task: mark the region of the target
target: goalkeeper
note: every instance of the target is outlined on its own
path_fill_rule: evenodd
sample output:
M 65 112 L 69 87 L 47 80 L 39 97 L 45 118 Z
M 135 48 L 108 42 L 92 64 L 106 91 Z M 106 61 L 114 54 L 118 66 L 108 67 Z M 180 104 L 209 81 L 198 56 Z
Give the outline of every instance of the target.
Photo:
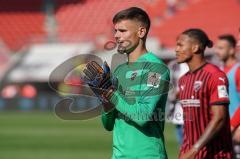
M 150 26 L 150 20 L 146 12 L 139 8 L 133 7 L 119 12 L 114 16 L 113 21 L 115 32 L 115 38 L 118 44 L 118 52 L 128 54 L 128 62 L 120 65 L 110 75 L 110 70 L 106 62 L 101 66 L 97 63 L 93 61 L 89 62 L 84 70 L 87 79 L 85 79 L 96 95 L 100 98 L 103 103 L 102 122 L 106 130 L 111 131 L 113 130 L 113 150 L 112 159 L 166 159 L 167 157 L 164 142 L 164 118 L 167 95 L 169 87 L 169 71 L 165 64 L 156 56 L 151 52 L 147 51 L 145 45 L 146 39 Z

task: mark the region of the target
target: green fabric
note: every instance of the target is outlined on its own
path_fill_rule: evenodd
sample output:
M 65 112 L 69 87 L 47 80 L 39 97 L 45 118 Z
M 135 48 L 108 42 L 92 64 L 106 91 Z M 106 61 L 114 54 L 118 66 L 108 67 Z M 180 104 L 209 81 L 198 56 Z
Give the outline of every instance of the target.
M 113 130 L 113 159 L 166 159 L 167 157 L 164 142 L 164 137 L 163 133 L 164 129 L 164 120 L 165 108 L 167 97 L 170 72 L 164 63 L 160 59 L 150 52 L 141 56 L 137 61 L 132 64 L 128 64 L 126 63 L 121 65 L 116 68 L 113 74 L 118 78 L 118 88 L 110 100 L 111 103 L 115 105 L 115 109 L 108 113 L 104 112 L 102 114 L 102 123 L 106 130 L 111 131 Z M 157 75 L 152 78 L 155 79 L 160 79 L 156 85 L 150 82 L 151 75 Z M 131 79 L 135 71 L 136 75 Z

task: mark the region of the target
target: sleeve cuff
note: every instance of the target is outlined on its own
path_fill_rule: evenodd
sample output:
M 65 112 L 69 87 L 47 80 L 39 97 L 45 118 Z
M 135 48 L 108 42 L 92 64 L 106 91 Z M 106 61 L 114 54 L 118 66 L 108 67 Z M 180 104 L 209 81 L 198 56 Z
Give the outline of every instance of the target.
M 227 101 L 216 101 L 209 104 L 212 106 L 213 105 L 227 105 L 231 102 Z
M 106 116 L 111 115 L 114 110 L 114 109 L 108 112 L 105 112 L 102 108 L 102 115 Z

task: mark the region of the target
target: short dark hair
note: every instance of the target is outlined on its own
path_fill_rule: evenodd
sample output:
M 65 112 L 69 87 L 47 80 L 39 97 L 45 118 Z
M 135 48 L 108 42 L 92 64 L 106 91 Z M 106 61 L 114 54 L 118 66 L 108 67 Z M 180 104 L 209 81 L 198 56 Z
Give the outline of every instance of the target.
M 148 15 L 143 9 L 136 7 L 130 7 L 130 8 L 123 10 L 119 12 L 114 16 L 112 20 L 113 24 L 115 24 L 120 21 L 123 20 L 135 20 L 141 22 L 144 26 L 144 28 L 145 26 L 147 31 L 146 36 L 149 31 L 150 27 L 151 24 L 150 19 Z
M 236 42 L 237 44 L 236 40 L 233 35 L 229 34 L 225 34 L 221 35 L 217 38 L 220 40 L 226 40 L 231 46 L 231 47 L 235 48 L 236 46 Z
M 212 42 L 204 31 L 200 29 L 196 28 L 192 28 L 188 29 L 181 33 L 188 36 L 189 36 L 189 37 L 194 39 L 197 40 L 200 45 L 199 51 L 203 51 L 207 48 L 205 47 L 211 48 L 213 46 L 213 42 Z

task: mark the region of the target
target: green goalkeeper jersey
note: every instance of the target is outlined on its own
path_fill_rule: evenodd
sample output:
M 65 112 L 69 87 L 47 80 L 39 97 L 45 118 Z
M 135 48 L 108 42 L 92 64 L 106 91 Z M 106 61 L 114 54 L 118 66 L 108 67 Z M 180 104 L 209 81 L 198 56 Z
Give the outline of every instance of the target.
M 167 157 L 164 142 L 164 116 L 168 90 L 170 88 L 169 84 L 170 76 L 169 70 L 163 62 L 156 56 L 153 53 L 149 52 L 137 58 L 139 59 L 135 62 L 130 64 L 126 63 L 119 66 L 115 69 L 113 74 L 118 80 L 118 88 L 109 101 L 116 106 L 111 112 L 102 112 L 102 123 L 106 130 L 111 131 L 113 130 L 113 152 L 112 159 L 166 159 Z

